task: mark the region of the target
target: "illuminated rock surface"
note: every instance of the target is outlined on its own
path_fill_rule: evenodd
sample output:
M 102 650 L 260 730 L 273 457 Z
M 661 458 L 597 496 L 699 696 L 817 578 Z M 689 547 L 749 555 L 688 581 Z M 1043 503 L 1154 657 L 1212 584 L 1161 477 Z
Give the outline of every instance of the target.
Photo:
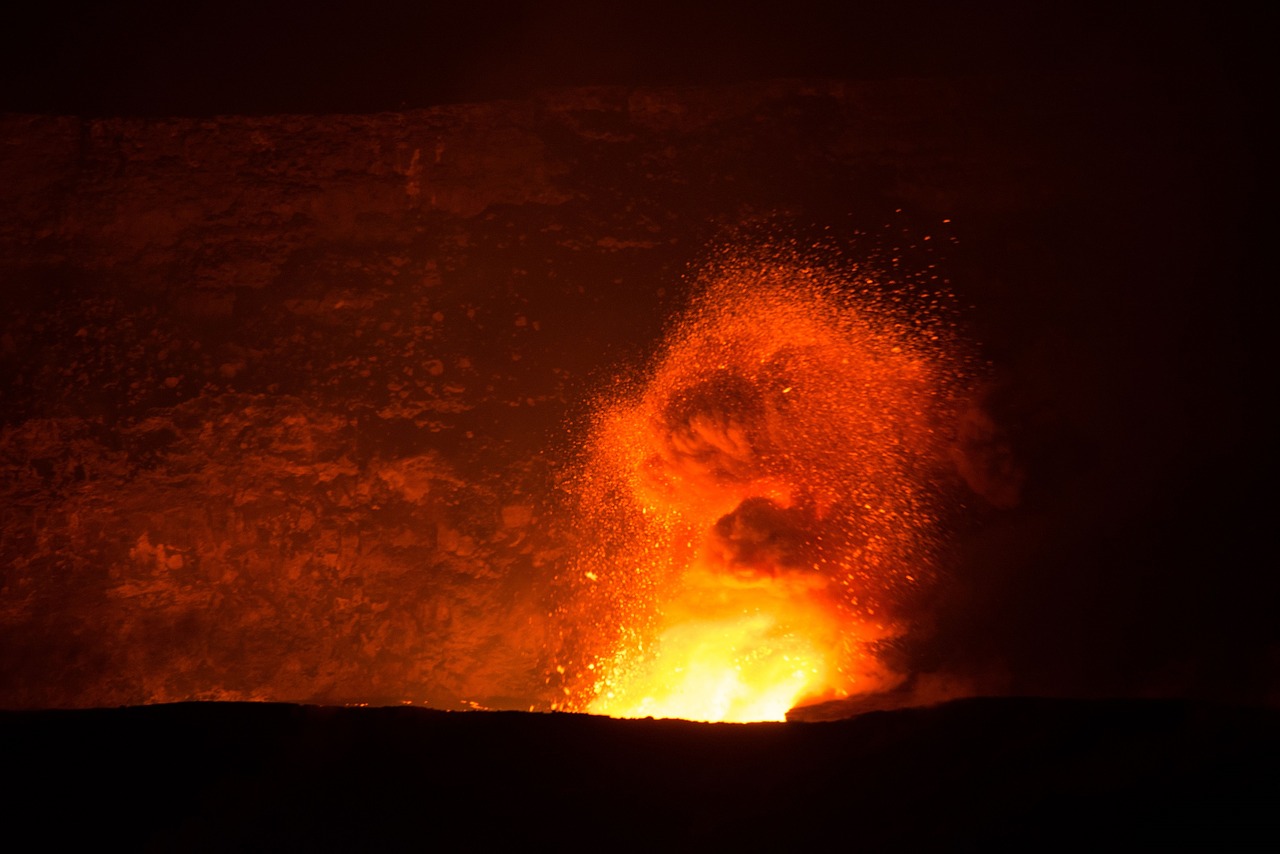
M 917 266 L 937 262 L 951 280 L 996 379 L 988 399 L 957 426 L 957 468 L 970 486 L 969 508 L 928 633 L 902 656 L 949 691 L 1220 696 L 1275 701 L 1274 581 L 1242 570 L 1257 512 L 1249 496 L 1269 454 L 1254 458 L 1248 229 L 1235 228 L 1251 154 L 1238 104 L 1121 73 L 1034 78 L 762 83 L 673 89 L 581 88 L 525 100 L 364 115 L 155 119 L 0 117 L 0 265 L 5 281 L 0 336 L 0 707 L 103 706 L 196 699 L 423 703 L 439 707 L 549 708 L 561 689 L 547 675 L 559 629 L 549 623 L 572 538 L 553 486 L 574 439 L 567 425 L 620 366 L 649 351 L 684 292 L 684 268 L 735 228 L 773 223 Z

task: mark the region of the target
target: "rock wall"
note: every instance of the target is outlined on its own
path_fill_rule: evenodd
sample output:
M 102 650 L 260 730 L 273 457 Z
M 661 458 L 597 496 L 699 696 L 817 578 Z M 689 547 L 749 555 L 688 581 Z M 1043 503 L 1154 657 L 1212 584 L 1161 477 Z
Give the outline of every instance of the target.
M 959 240 L 943 268 L 975 311 L 973 325 L 999 365 L 1022 364 L 1011 420 L 1030 427 L 1020 452 L 1032 462 L 1057 453 L 1049 435 L 1121 452 L 1139 432 L 1104 412 L 1176 340 L 1137 360 L 1118 336 L 1156 285 L 1113 291 L 1148 258 L 1126 255 L 1088 281 L 1078 274 L 1186 214 L 1201 222 L 1208 192 L 1199 166 L 1233 144 L 1230 129 L 1191 137 L 1201 148 L 1157 145 L 1185 119 L 1178 102 L 1144 77 L 1026 81 L 926 80 L 859 83 L 786 81 L 715 88 L 570 90 L 535 99 L 380 114 L 162 120 L 0 116 L 0 402 L 0 707 L 92 706 L 199 698 L 545 707 L 558 689 L 543 670 L 558 629 L 548 621 L 563 555 L 572 546 L 555 485 L 585 401 L 621 366 L 640 358 L 683 293 L 682 271 L 710 246 L 745 227 L 794 236 L 818 232 L 895 257 L 927 258 L 930 233 Z M 1166 276 L 1163 309 L 1178 324 L 1189 309 L 1188 282 Z M 1047 464 L 1030 478 L 1048 496 L 1069 476 Z M 1174 438 L 1141 461 L 1152 472 L 1191 440 Z M 1047 376 L 1059 382 L 1051 393 L 1025 394 Z M 1231 432 L 1235 420 L 1188 430 Z M 1114 309 L 1094 312 L 1104 292 Z M 1111 361 L 1093 357 L 1101 339 Z

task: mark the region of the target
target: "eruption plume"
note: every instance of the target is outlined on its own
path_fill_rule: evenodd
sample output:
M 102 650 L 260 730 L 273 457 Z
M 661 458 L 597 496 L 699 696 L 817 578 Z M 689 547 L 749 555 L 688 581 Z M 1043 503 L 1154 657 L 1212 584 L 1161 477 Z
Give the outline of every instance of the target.
M 957 478 L 948 458 L 955 418 L 966 388 L 965 363 L 944 319 L 947 295 L 882 284 L 862 271 L 845 274 L 759 255 L 723 259 L 702 276 L 696 298 L 670 329 L 654 361 L 641 377 L 621 381 L 598 401 L 574 484 L 583 543 L 569 579 L 575 591 L 561 615 L 569 629 L 556 669 L 563 681 L 564 707 L 612 715 L 743 721 L 781 719 L 797 704 L 891 689 L 906 677 L 883 653 L 909 630 L 934 577 L 947 491 Z

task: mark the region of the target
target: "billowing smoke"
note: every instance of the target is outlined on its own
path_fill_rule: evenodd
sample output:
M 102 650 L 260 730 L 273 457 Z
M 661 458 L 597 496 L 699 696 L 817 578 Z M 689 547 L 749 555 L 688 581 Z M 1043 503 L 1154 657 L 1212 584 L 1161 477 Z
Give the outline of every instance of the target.
M 973 455 L 956 445 L 957 425 L 973 389 L 969 353 L 952 329 L 946 293 L 904 287 L 858 270 L 841 273 L 750 254 L 724 259 L 701 278 L 698 296 L 674 325 L 649 369 L 600 400 L 577 479 L 580 528 L 588 541 L 573 571 L 576 595 L 563 614 L 571 629 L 558 668 L 565 679 L 566 706 L 610 713 L 749 719 L 749 715 L 780 716 L 792 704 L 885 691 L 908 677 L 889 651 L 917 622 L 934 580 L 953 493 L 964 484 L 955 462 Z M 760 693 L 771 694 L 768 710 L 755 701 Z

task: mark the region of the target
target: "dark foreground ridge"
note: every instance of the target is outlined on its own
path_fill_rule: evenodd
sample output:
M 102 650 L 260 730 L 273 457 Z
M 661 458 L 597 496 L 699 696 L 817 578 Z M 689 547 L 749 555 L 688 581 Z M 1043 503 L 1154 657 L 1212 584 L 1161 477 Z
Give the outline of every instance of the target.
M 568 714 L 452 713 L 416 708 L 344 708 L 281 704 L 191 703 L 113 709 L 0 713 L 0 746 L 18 795 L 9 797 L 10 832 L 58 849 L 75 836 L 98 845 L 120 841 L 134 850 L 388 850 L 401 846 L 528 844 L 566 849 L 793 849 L 812 844 L 856 846 L 857 850 L 986 848 L 994 842 L 1033 851 L 1061 843 L 1272 847 L 1280 838 L 1273 811 L 1279 791 L 1273 771 L 1280 756 L 1280 711 L 1173 701 L 1072 701 L 1016 698 L 964 700 L 825 723 L 714 725 L 662 720 L 624 721 Z

